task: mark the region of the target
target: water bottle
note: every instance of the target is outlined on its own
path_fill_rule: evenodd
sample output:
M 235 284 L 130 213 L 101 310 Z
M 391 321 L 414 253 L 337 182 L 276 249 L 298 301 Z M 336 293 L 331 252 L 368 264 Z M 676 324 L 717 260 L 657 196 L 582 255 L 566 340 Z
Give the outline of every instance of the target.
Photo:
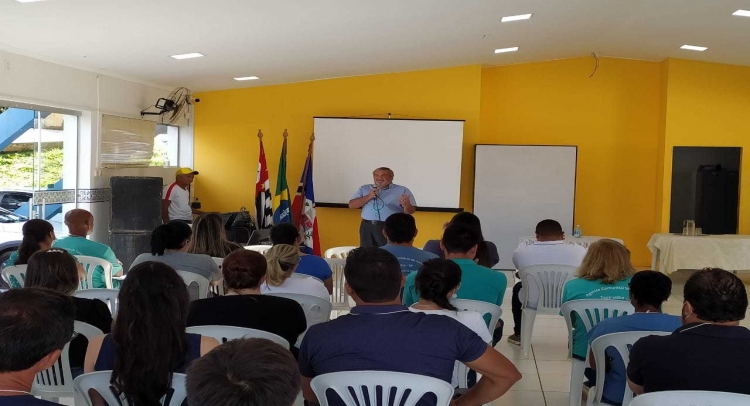
M 573 236 L 576 238 L 578 238 L 582 237 L 582 231 L 580 225 L 576 225 L 576 226 L 573 232 Z

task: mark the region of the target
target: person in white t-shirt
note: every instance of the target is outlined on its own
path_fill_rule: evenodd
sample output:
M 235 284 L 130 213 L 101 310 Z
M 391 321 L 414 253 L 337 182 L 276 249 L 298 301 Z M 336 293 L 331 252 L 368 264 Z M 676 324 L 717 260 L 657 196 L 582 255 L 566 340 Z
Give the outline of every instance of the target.
M 194 181 L 194 176 L 200 173 L 186 167 L 182 167 L 177 170 L 175 176 L 175 182 L 163 188 L 161 217 L 164 224 L 172 220 L 181 222 L 192 223 L 192 214 L 203 214 L 203 212 L 192 208 L 190 204 L 190 194 L 189 185 Z
M 535 232 L 537 241 L 533 244 L 516 249 L 513 255 L 513 262 L 517 270 L 538 265 L 562 265 L 579 267 L 587 251 L 584 247 L 576 244 L 571 244 L 564 241 L 565 235 L 559 222 L 551 219 L 546 219 L 537 224 Z M 533 286 L 527 291 L 519 281 L 513 288 L 512 307 L 514 322 L 514 334 L 508 337 L 508 341 L 513 344 L 520 345 L 520 338 L 522 314 L 522 299 L 526 299 L 528 308 L 537 308 L 539 294 Z
M 268 264 L 266 280 L 261 286 L 261 294 L 278 293 L 291 293 L 315 296 L 326 300 L 330 300 L 329 293 L 322 281 L 312 277 L 292 277 L 300 259 L 299 249 L 295 246 L 283 244 L 275 245 L 264 254 Z
M 493 338 L 485 321 L 480 313 L 475 311 L 460 311 L 450 303 L 450 299 L 454 297 L 460 286 L 462 272 L 460 267 L 453 260 L 439 259 L 431 259 L 424 262 L 415 277 L 415 287 L 419 297 L 419 301 L 410 306 L 409 311 L 446 316 L 459 322 L 473 331 L 485 342 L 491 343 Z M 452 381 L 454 387 L 458 386 L 457 368 L 456 364 Z

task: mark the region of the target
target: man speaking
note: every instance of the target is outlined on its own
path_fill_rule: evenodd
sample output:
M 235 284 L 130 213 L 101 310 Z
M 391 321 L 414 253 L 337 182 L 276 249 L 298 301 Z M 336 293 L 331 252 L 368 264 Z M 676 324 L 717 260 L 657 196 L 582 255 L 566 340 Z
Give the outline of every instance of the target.
M 392 183 L 394 176 L 393 171 L 386 167 L 379 167 L 373 173 L 373 179 L 374 183 L 361 186 L 349 202 L 349 208 L 357 209 L 362 208 L 362 220 L 359 231 L 360 239 L 360 246 L 383 246 L 387 243 L 383 232 L 385 221 L 391 214 L 398 213 L 413 214 L 416 209 L 415 199 L 411 191 L 406 187 Z

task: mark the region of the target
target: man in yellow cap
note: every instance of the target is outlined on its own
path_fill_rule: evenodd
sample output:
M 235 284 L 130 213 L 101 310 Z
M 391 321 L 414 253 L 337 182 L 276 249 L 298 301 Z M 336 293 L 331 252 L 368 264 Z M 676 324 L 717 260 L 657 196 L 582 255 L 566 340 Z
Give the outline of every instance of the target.
M 202 214 L 201 210 L 195 210 L 190 207 L 190 196 L 189 185 L 194 181 L 194 176 L 200 173 L 188 167 L 183 167 L 176 170 L 175 182 L 165 187 L 163 191 L 162 210 L 162 219 L 164 223 L 174 220 L 188 223 L 192 223 L 192 214 Z

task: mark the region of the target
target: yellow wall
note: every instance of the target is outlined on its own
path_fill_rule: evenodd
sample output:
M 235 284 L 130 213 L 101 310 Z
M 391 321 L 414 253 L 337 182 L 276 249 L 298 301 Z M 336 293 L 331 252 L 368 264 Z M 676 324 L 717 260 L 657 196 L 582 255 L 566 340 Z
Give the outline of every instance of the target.
M 643 267 L 651 262 L 646 244 L 654 228 L 656 181 L 655 177 L 658 145 L 661 72 L 659 63 L 618 59 L 603 58 L 596 74 L 589 80 L 594 65 L 591 58 L 571 59 L 484 69 L 482 75 L 480 143 L 493 144 L 578 145 L 575 223 L 580 224 L 585 234 L 622 238 L 631 250 L 634 264 Z M 550 203 L 554 205 L 554 196 L 550 196 Z M 531 234 L 535 225 L 529 224 Z
M 196 178 L 195 193 L 207 209 L 221 211 L 236 210 L 243 205 L 254 210 L 254 187 L 258 155 L 257 129 L 262 129 L 272 188 L 276 186 L 276 177 L 283 129 L 289 129 L 287 178 L 293 194 L 299 181 L 315 116 L 358 116 L 389 113 L 427 118 L 450 119 L 465 119 L 461 201 L 463 207 L 470 209 L 473 190 L 473 145 L 478 142 L 481 69 L 478 65 L 435 70 L 354 77 L 243 89 L 208 92 L 196 94 L 202 101 L 195 105 L 195 166 L 202 174 Z M 318 208 L 322 247 L 326 248 L 345 245 L 358 245 L 359 210 Z M 416 217 L 420 233 L 415 242 L 419 245 L 431 238 L 438 238 L 442 233 L 442 225 L 452 214 L 417 212 Z
M 669 59 L 667 63 L 668 76 L 665 123 L 665 148 L 662 159 L 664 163 L 664 173 L 661 179 L 662 185 L 662 199 L 660 223 L 660 229 L 666 232 L 669 227 L 669 218 L 671 186 L 672 146 L 719 146 L 750 147 L 750 67 L 737 66 L 676 59 Z M 739 233 L 750 234 L 750 160 L 743 159 L 741 168 Z

